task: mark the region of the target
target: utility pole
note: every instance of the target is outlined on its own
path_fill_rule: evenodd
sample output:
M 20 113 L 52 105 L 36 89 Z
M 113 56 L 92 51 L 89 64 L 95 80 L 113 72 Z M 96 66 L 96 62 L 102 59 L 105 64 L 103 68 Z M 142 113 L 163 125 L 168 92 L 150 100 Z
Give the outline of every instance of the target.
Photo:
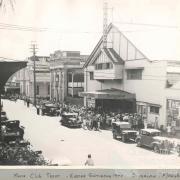
M 38 48 L 37 49 L 37 44 L 34 42 L 32 42 L 30 50 L 31 48 L 33 55 L 32 60 L 33 58 L 33 69 L 34 83 L 34 105 L 36 108 L 36 58 L 37 60 L 36 55 L 36 51 Z

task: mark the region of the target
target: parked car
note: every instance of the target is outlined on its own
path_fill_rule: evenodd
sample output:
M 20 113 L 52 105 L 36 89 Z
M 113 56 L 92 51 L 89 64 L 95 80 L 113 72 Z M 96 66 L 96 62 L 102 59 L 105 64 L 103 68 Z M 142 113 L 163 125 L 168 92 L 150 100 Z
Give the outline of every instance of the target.
M 4 121 L 8 120 L 7 115 L 5 111 L 1 111 L 1 121 Z
M 56 104 L 49 103 L 48 104 L 44 104 L 42 110 L 42 115 L 56 116 L 59 115 L 58 106 L 54 105 Z
M 114 139 L 121 138 L 123 142 L 125 142 L 129 140 L 131 140 L 135 141 L 138 132 L 132 129 L 131 128 L 131 124 L 127 122 L 123 122 L 119 121 L 121 122 L 113 122 L 112 125 L 112 129 L 113 137 Z
M 30 142 L 26 140 L 20 140 L 18 143 L 18 145 L 16 141 L 11 141 L 8 143 L 10 147 L 26 147 L 31 144 L 30 143 Z
M 139 132 L 139 134 L 136 139 L 137 146 L 139 147 L 144 146 L 149 147 L 149 148 L 154 150 L 156 152 L 161 152 L 159 151 L 163 148 L 167 148 L 165 149 L 169 148 L 169 146 L 168 144 L 168 147 L 162 147 L 162 142 L 163 142 L 167 141 L 168 143 L 169 144 L 171 144 L 168 142 L 170 142 L 168 138 L 164 137 L 161 136 L 161 131 L 160 131 L 156 129 L 141 129 Z
M 63 113 L 61 117 L 61 120 L 60 121 L 62 125 L 69 127 L 75 127 L 80 128 L 82 123 L 80 120 L 79 122 L 78 115 L 77 113 Z
M 24 127 L 22 126 L 20 126 L 20 121 L 18 120 L 10 120 L 2 122 L 2 126 L 3 128 L 2 132 L 2 136 L 5 142 L 16 141 L 17 139 L 19 140 L 23 140 L 24 132 Z

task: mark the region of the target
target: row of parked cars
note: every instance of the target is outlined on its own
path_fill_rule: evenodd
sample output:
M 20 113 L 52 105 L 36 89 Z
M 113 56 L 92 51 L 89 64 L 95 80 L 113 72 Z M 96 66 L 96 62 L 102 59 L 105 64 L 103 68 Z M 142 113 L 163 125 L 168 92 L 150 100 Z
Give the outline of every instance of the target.
M 161 135 L 161 131 L 160 131 L 157 129 L 152 129 L 146 128 L 148 129 L 142 129 L 138 131 L 132 129 L 130 123 L 126 122 L 113 122 L 112 125 L 112 130 L 113 138 L 116 139 L 120 139 L 124 142 L 130 141 L 131 140 L 135 142 L 136 142 L 138 147 L 147 147 L 154 150 L 154 152 L 160 152 L 166 149 L 169 154 L 174 147 L 173 143 L 171 142 L 169 138 L 163 137 Z
M 174 146 L 170 143 L 169 142 L 169 138 L 163 137 L 161 135 L 161 131 L 157 129 L 149 129 L 151 128 L 145 129 L 141 129 L 138 131 L 131 128 L 131 124 L 129 122 L 119 121 L 117 122 L 113 122 L 112 125 L 112 130 L 113 138 L 116 139 L 120 139 L 124 142 L 132 141 L 136 142 L 138 147 L 147 147 L 155 151 L 156 152 L 160 152 L 164 149 L 167 149 L 167 152 L 171 153 L 170 152 L 173 147 Z M 82 122 L 78 120 L 78 118 L 77 113 L 64 113 L 63 115 L 62 113 L 61 119 L 60 121 L 62 125 L 72 128 L 74 127 L 79 128 L 81 127 L 82 123 Z M 163 147 L 162 143 L 168 141 L 168 147 Z
M 24 127 L 20 125 L 20 121 L 18 120 L 9 120 L 5 111 L 1 111 L 1 132 L 2 138 L 0 141 L 0 165 L 51 165 L 51 163 L 44 159 L 42 155 L 42 151 L 35 151 L 31 149 L 31 147 L 30 142 L 24 139 Z
M 138 144 L 136 145 L 140 147 L 143 146 L 148 147 L 152 149 L 156 152 L 160 152 L 160 151 L 162 148 L 162 142 L 166 141 L 169 138 L 165 138 L 161 136 L 161 131 L 160 131 L 156 129 L 149 129 L 151 128 L 146 129 L 142 129 L 138 131 L 135 130 L 131 128 L 131 124 L 127 122 L 113 122 L 112 125 L 112 130 L 113 138 L 116 139 L 120 139 L 124 142 L 126 142 L 130 140 L 132 140 Z M 60 123 L 64 126 L 72 128 L 81 128 L 82 124 L 82 123 L 78 118 L 78 114 L 76 113 L 68 113 L 64 112 L 61 116 L 61 118 Z M 60 112 L 57 105 L 47 102 L 48 103 L 44 103 L 42 110 L 42 115 L 56 116 L 60 114 Z
M 1 126 L 2 134 L 2 138 L 4 142 L 9 143 L 10 141 L 23 140 L 24 132 L 24 127 L 20 125 L 20 121 L 18 120 L 8 120 L 8 119 L 7 115 L 5 111 L 1 111 Z

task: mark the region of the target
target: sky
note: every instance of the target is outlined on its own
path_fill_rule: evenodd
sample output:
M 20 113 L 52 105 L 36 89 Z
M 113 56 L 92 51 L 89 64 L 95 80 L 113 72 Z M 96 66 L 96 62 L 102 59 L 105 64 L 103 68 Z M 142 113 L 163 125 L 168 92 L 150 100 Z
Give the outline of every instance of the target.
M 100 38 L 102 34 L 103 24 L 103 0 L 24 0 L 26 1 L 19 0 L 15 0 L 14 9 L 13 11 L 7 0 L 6 9 L 0 9 L 0 57 L 13 58 L 13 59 L 22 60 L 32 55 L 31 48 L 31 41 L 36 41 L 38 49 L 36 55 L 47 56 L 57 50 L 76 50 L 81 52 L 81 54 L 90 54 Z M 108 0 L 108 23 L 112 22 L 121 23 L 134 23 L 166 25 L 179 27 L 180 23 L 180 0 Z M 9 30 L 5 24 L 8 24 L 34 28 L 32 31 L 19 30 Z

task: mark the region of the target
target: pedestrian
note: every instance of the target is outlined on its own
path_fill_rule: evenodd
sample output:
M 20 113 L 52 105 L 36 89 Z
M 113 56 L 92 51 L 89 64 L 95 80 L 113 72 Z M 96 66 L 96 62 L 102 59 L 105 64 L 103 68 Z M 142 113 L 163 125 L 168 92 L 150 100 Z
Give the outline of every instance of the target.
M 36 107 L 37 111 L 37 115 L 41 114 L 40 113 L 40 106 L 38 104 Z
M 172 135 L 171 134 L 171 128 L 170 124 L 168 124 L 167 129 L 168 136 Z
M 88 154 L 88 158 L 85 163 L 85 167 L 86 165 L 89 166 L 94 166 L 94 163 L 91 157 L 91 154 Z
M 29 107 L 29 103 L 30 103 L 28 98 L 27 101 L 27 107 Z

